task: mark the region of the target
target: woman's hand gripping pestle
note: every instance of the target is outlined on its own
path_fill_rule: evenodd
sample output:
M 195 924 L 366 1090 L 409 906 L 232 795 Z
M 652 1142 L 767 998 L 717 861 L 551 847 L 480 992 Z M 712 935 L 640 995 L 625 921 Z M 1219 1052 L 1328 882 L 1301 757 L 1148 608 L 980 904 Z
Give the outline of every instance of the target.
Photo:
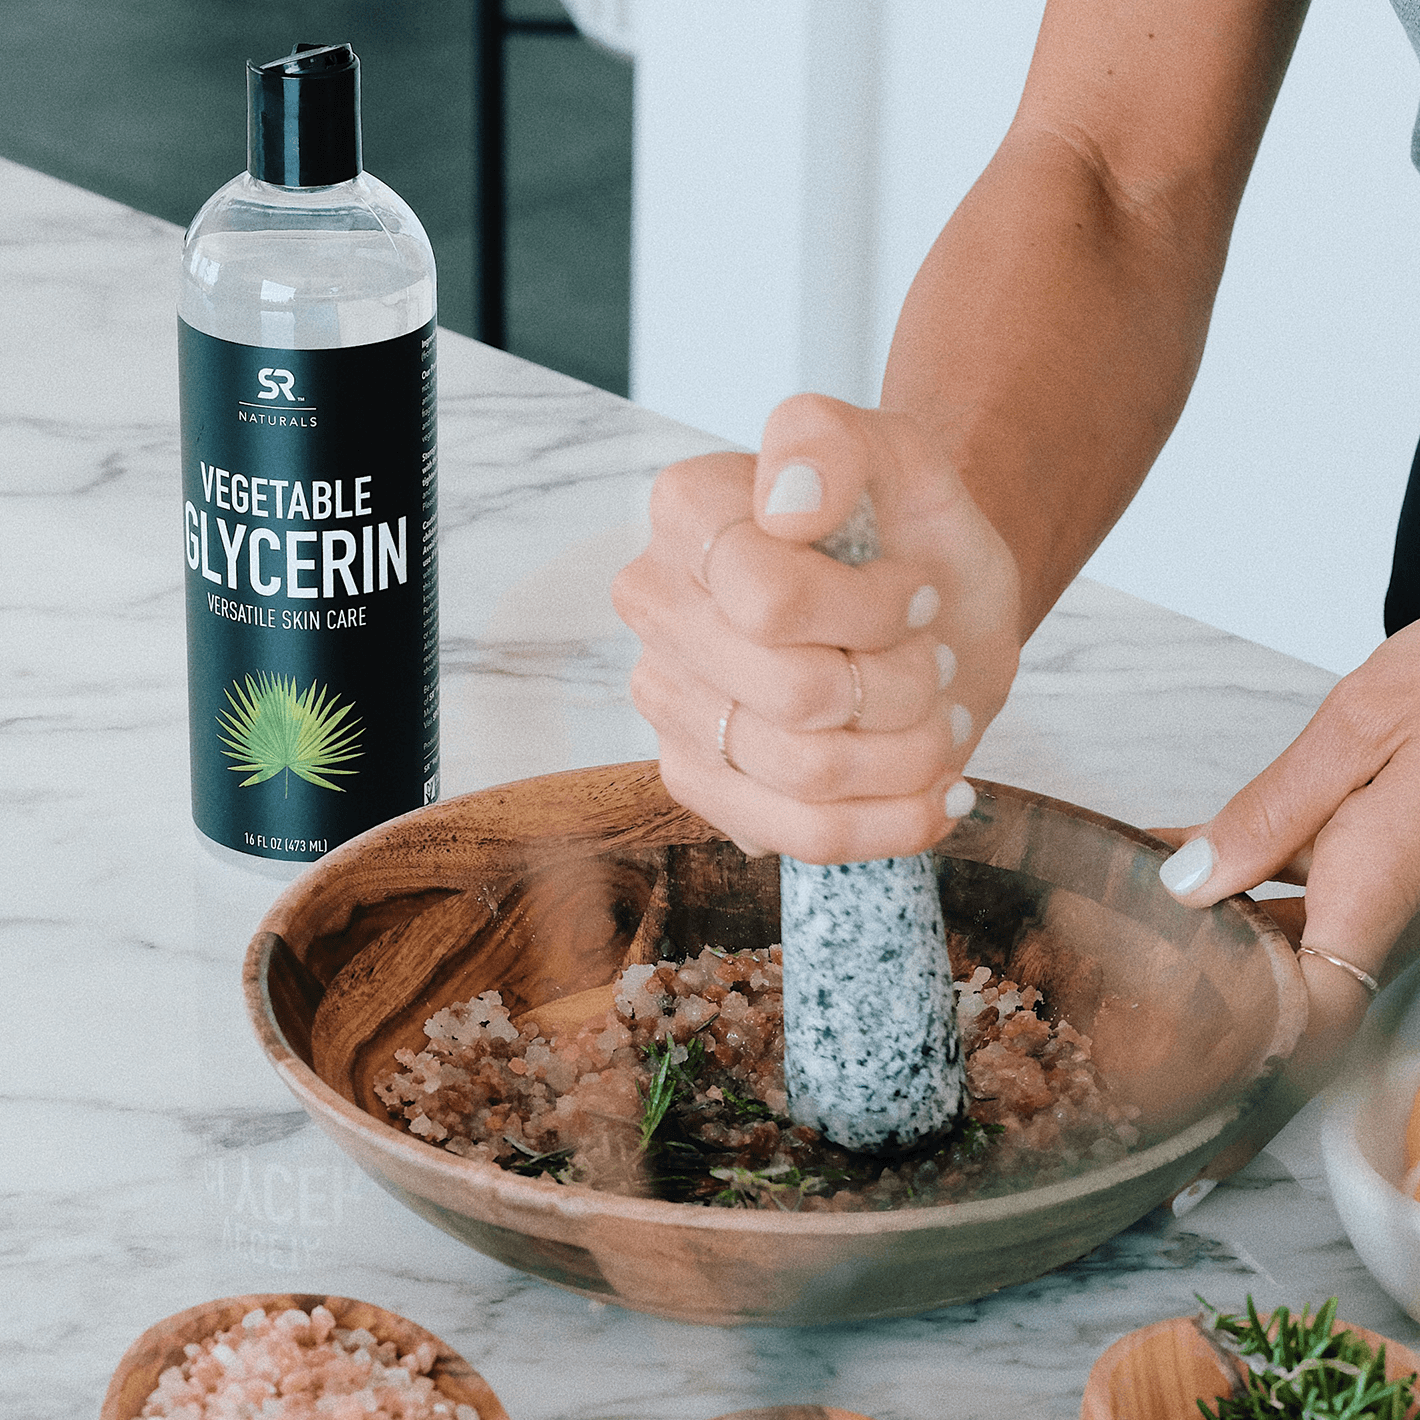
M 786 1082 L 791 1117 L 847 1149 L 878 1154 L 913 1148 L 946 1134 L 967 1106 L 966 1080 L 934 857 L 927 852 L 858 863 L 819 866 L 780 855 Z M 815 546 L 839 562 L 858 566 L 880 555 L 874 508 L 866 492 L 848 522 Z
M 1019 574 L 1014 557 L 955 470 L 944 432 L 901 413 L 857 408 L 816 395 L 799 395 L 773 411 L 758 455 L 722 451 L 668 466 L 651 495 L 651 541 L 612 586 L 617 611 L 643 642 L 630 687 L 636 706 L 657 731 L 661 778 L 669 793 L 750 853 L 788 854 L 783 877 L 789 1057 L 796 1112 L 851 1147 L 883 1150 L 923 1142 L 945 1129 L 963 1102 L 959 1061 L 951 1062 L 952 994 L 929 850 L 973 804 L 961 767 L 1006 697 L 1018 662 L 1022 621 Z M 877 529 L 843 528 L 867 491 Z

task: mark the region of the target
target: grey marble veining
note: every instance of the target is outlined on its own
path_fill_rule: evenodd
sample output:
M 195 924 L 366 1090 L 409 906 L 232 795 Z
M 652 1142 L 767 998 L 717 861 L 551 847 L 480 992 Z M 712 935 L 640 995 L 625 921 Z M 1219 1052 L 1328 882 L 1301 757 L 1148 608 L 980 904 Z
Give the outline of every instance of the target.
M 1157 1212 L 1069 1268 L 973 1304 L 913 1319 L 801 1332 L 697 1329 L 590 1304 L 472 1253 L 389 1200 L 309 1124 L 259 1053 L 241 1006 L 238 969 L 249 934 L 279 888 L 271 878 L 219 864 L 199 847 L 188 818 L 173 308 L 177 229 L 7 163 L 0 167 L 0 980 L 0 1416 L 36 1420 L 92 1415 L 120 1352 L 151 1321 L 205 1299 L 244 1291 L 325 1288 L 396 1308 L 448 1339 L 484 1373 L 515 1420 L 703 1420 L 736 1408 L 819 1400 L 887 1420 L 1077 1414 L 1087 1369 L 1106 1344 L 1134 1326 L 1191 1310 L 1195 1290 L 1220 1304 L 1298 1302 L 1338 1293 L 1348 1317 L 1414 1344 L 1420 1334 L 1371 1281 L 1345 1240 L 1321 1179 L 1312 1115 L 1301 1115 L 1262 1157 L 1182 1220 Z M 440 343 L 444 775 L 450 793 L 540 772 L 655 753 L 624 692 L 636 647 L 613 616 L 605 589 L 640 541 L 648 486 L 658 466 L 715 442 L 576 383 L 445 333 Z M 1293 736 L 1332 683 L 1329 675 L 1120 594 L 1079 582 L 1028 645 L 1019 685 L 973 761 L 972 771 L 1039 789 L 1145 825 L 1203 819 Z

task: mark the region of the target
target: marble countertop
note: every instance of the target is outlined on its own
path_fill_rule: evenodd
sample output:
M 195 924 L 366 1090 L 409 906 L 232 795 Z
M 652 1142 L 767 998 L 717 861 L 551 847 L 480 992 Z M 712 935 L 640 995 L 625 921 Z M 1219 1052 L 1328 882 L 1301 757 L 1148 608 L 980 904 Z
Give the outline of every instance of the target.
M 200 848 L 189 818 L 175 356 L 176 227 L 0 161 L 0 1062 L 0 1413 L 15 1420 L 57 1420 L 95 1413 L 112 1367 L 135 1334 L 161 1317 L 213 1296 L 294 1289 L 354 1295 L 400 1311 L 446 1338 L 486 1376 L 514 1420 L 705 1419 L 733 1409 L 796 1401 L 834 1404 L 885 1420 L 1077 1414 L 1086 1374 L 1101 1349 L 1130 1328 L 1193 1310 L 1195 1291 L 1222 1305 L 1317 1302 L 1336 1293 L 1348 1318 L 1415 1345 L 1420 1331 L 1375 1285 L 1346 1241 L 1320 1172 L 1314 1110 L 1305 1111 L 1260 1158 L 1181 1219 L 1159 1210 L 1071 1267 L 978 1302 L 911 1319 L 808 1330 L 690 1328 L 587 1302 L 473 1253 L 399 1207 L 312 1127 L 262 1058 L 242 1008 L 238 971 L 247 940 L 279 884 L 218 862 Z M 618 399 L 449 333 L 440 334 L 443 784 L 448 795 L 545 771 L 654 755 L 654 741 L 625 696 L 636 645 L 609 607 L 608 580 L 639 544 L 650 479 L 665 462 L 716 443 Z M 1095 584 L 1078 582 L 1028 645 L 1019 684 L 970 767 L 1143 825 L 1201 820 L 1296 734 L 1333 681 L 1329 674 Z

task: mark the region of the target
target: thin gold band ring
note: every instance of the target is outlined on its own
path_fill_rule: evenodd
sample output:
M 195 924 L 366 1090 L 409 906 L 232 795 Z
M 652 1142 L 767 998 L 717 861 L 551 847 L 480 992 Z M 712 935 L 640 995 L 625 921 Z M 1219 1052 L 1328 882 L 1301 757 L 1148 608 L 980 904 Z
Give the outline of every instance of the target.
M 861 671 L 853 653 L 845 648 L 839 648 L 845 658 L 851 679 L 852 691 L 852 710 L 844 728 L 853 729 L 857 727 L 862 717 L 864 708 L 864 692 Z
M 708 575 L 711 556 L 718 541 L 724 534 L 743 523 L 752 522 L 754 518 L 746 516 L 730 521 L 708 535 L 702 543 L 702 555 L 696 580 L 705 591 L 709 591 Z
M 743 774 L 744 772 L 731 756 L 727 743 L 727 735 L 731 719 L 738 708 L 738 702 L 730 700 L 718 721 L 717 746 L 720 757 L 726 766 L 734 772 Z
M 1374 977 L 1350 961 L 1311 947 L 1303 946 L 1298 948 L 1298 956 L 1305 954 L 1315 956 L 1345 971 L 1364 988 L 1372 1000 L 1379 993 L 1380 985 Z

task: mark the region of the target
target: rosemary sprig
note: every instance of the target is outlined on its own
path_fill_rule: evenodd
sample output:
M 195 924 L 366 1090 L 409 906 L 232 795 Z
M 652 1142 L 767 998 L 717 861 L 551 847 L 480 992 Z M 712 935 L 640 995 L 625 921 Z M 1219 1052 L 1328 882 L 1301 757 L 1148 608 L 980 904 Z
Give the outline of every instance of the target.
M 754 1118 L 771 1119 L 775 1118 L 774 1112 L 766 1104 L 750 1096 L 741 1095 L 722 1084 L 720 1089 L 724 1104 L 741 1118 Z
M 571 1146 L 545 1152 L 538 1152 L 512 1136 L 504 1134 L 504 1140 L 523 1156 L 510 1162 L 506 1162 L 501 1166 L 508 1171 L 525 1176 L 538 1177 L 545 1171 L 556 1176 L 556 1171 L 568 1163 L 574 1151 Z
M 1414 1401 L 1415 1374 L 1389 1383 L 1385 1379 L 1385 1347 L 1376 1352 L 1347 1329 L 1332 1335 L 1338 1301 L 1331 1297 L 1313 1317 L 1305 1309 L 1298 1317 L 1281 1306 L 1265 1324 L 1248 1296 L 1246 1317 L 1221 1313 L 1200 1296 L 1205 1315 L 1199 1318 L 1200 1328 L 1215 1347 L 1239 1358 L 1246 1369 L 1241 1394 L 1219 1399 L 1216 1412 L 1201 1399 L 1196 1402 L 1206 1420 L 1402 1420 Z
M 802 1197 L 803 1177 L 799 1170 L 788 1164 L 781 1164 L 755 1170 L 738 1167 L 711 1168 L 710 1176 L 728 1185 L 711 1199 L 712 1205 L 732 1207 L 748 1205 L 752 1203 L 770 1203 L 784 1211 L 795 1211 Z
M 705 1052 L 703 1038 L 694 1035 L 684 1050 L 683 1060 L 677 1061 L 675 1057 L 679 1048 L 672 1039 L 647 1045 L 644 1050 L 645 1058 L 655 1066 L 647 1091 L 640 1126 L 640 1148 L 643 1153 L 649 1151 L 655 1141 L 655 1136 L 680 1091 L 693 1091 L 694 1079 L 704 1061 Z
M 983 1122 L 970 1115 L 965 1115 L 957 1124 L 946 1151 L 959 1162 L 968 1162 L 980 1157 L 989 1147 L 993 1139 L 1005 1132 L 1005 1125 L 993 1122 Z

